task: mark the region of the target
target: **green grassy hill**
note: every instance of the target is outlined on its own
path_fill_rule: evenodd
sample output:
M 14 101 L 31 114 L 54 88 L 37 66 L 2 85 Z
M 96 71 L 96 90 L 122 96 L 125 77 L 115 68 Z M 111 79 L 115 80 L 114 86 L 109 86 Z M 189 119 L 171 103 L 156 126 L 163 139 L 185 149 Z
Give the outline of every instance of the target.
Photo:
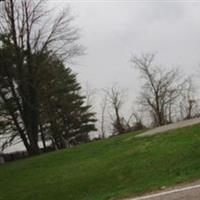
M 123 197 L 134 196 L 142 192 L 158 189 L 163 186 L 168 186 L 182 182 L 189 181 L 200 178 L 200 124 L 194 126 L 169 132 L 169 133 L 146 138 L 134 138 L 135 133 L 131 133 L 102 141 L 94 142 L 76 147 L 69 150 L 60 151 L 24 160 L 6 164 L 0 167 L 0 200 L 95 200 L 118 199 Z

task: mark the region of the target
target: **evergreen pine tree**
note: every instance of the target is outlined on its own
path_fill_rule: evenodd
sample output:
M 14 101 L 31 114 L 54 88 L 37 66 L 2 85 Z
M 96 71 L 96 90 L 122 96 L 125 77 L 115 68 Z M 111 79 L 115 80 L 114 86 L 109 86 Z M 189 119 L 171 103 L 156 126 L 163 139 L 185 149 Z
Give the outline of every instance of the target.
M 40 90 L 41 108 L 41 114 L 40 116 L 42 127 L 43 132 L 45 132 L 47 137 L 50 136 L 53 140 L 57 148 L 63 148 L 85 142 L 89 141 L 89 137 L 88 133 L 96 130 L 94 123 L 96 121 L 95 117 L 95 113 L 88 112 L 91 106 L 85 105 L 85 96 L 81 96 L 81 87 L 77 80 L 76 76 L 70 68 L 65 68 L 63 62 L 54 56 L 45 60 L 48 62 L 41 68 L 38 75 L 42 81 L 39 86 Z

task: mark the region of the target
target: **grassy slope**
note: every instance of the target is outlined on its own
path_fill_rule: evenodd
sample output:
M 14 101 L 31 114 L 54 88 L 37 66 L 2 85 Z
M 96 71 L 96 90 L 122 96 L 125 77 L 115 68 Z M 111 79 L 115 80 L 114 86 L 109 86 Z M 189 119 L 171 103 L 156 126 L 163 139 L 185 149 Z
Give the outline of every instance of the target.
M 169 132 L 169 134 L 159 135 L 149 138 L 134 138 L 132 133 L 105 140 L 84 145 L 68 150 L 56 152 L 41 156 L 0 166 L 0 200 L 57 200 L 97 200 L 116 199 L 142 192 L 160 188 L 162 186 L 167 186 L 184 181 L 200 178 L 200 124 L 195 126 Z

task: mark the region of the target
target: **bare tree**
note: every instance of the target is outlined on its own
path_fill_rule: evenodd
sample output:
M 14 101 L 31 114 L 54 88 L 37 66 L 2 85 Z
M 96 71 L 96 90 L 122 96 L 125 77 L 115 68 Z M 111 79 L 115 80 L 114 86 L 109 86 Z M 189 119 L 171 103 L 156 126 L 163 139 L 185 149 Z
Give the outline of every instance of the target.
M 185 82 L 185 86 L 183 90 L 182 91 L 180 101 L 180 106 L 181 118 L 184 119 L 189 119 L 193 118 L 198 115 L 199 110 L 198 107 L 197 101 L 195 96 L 196 90 L 193 82 L 191 77 L 188 77 Z
M 9 114 L 11 116 L 18 133 L 27 149 L 30 154 L 38 154 L 39 152 L 38 142 L 39 124 L 39 97 L 37 89 L 38 85 L 38 75 L 40 67 L 45 61 L 42 55 L 47 54 L 54 54 L 69 62 L 74 56 L 78 56 L 82 54 L 83 50 L 81 46 L 76 43 L 79 38 L 78 29 L 71 25 L 73 18 L 70 14 L 70 10 L 66 9 L 53 19 L 53 13 L 49 10 L 44 10 L 46 1 L 42 0 L 7 0 L 0 4 L 0 31 L 1 39 L 3 38 L 4 45 L 8 50 L 6 53 L 10 52 L 10 56 L 12 59 L 12 67 L 1 63 L 1 66 L 5 66 L 4 75 L 8 81 L 9 94 L 13 99 L 17 108 L 17 112 L 15 112 L 10 104 L 10 100 L 4 90 L 1 90 L 1 98 L 5 104 Z M 13 74 L 16 76 L 13 78 Z
M 94 88 L 92 88 L 88 82 L 86 82 L 84 92 L 83 90 L 83 94 L 86 98 L 86 102 L 85 102 L 87 106 L 90 106 L 90 110 L 93 111 L 94 107 L 90 105 L 94 105 L 95 104 L 95 100 L 97 92 L 98 91 Z
M 106 93 L 103 97 L 103 98 L 101 102 L 101 114 L 100 119 L 101 117 L 100 122 L 101 124 L 100 125 L 101 137 L 104 138 L 106 137 L 106 126 L 105 128 L 106 124 L 105 126 L 106 117 L 106 113 L 108 106 L 108 98 Z
M 172 119 L 172 107 L 175 102 L 180 95 L 180 91 L 182 90 L 182 82 L 180 78 L 179 72 L 177 69 L 167 70 L 158 66 L 153 63 L 155 55 L 151 54 L 147 54 L 140 57 L 132 56 L 131 61 L 140 72 L 142 78 L 145 82 L 142 88 L 142 91 L 139 99 L 141 104 L 148 108 L 154 124 L 156 126 L 160 126 L 169 123 Z
M 113 123 L 113 130 L 114 134 L 120 134 L 126 132 L 126 130 L 124 126 L 124 117 L 122 116 L 121 115 L 120 111 L 124 103 L 125 94 L 125 90 L 121 89 L 115 85 L 110 88 L 111 89 L 106 89 L 105 92 L 107 94 L 108 104 L 110 105 L 111 111 L 109 114 L 111 119 Z
M 145 126 L 143 122 L 143 114 L 142 110 L 138 109 L 136 111 L 134 108 L 131 114 L 128 119 L 128 120 L 125 121 L 127 131 L 136 131 L 140 130 L 145 129 Z M 138 107 L 139 109 L 140 104 Z

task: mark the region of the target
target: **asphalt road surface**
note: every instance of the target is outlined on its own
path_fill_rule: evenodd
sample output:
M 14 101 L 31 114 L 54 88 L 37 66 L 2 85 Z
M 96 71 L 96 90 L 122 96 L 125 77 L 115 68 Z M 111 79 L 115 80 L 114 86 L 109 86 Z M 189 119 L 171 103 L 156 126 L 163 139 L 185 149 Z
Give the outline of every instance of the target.
M 200 181 L 197 181 L 192 183 L 184 185 L 180 185 L 175 187 L 169 188 L 156 193 L 150 193 L 140 197 L 126 199 L 129 200 L 200 200 Z
M 137 137 L 142 137 L 151 136 L 157 134 L 164 133 L 168 131 L 176 129 L 185 127 L 190 126 L 197 124 L 199 124 L 200 122 L 200 118 L 194 118 L 196 119 L 187 120 L 171 124 L 159 127 L 156 128 L 145 132 L 136 136 Z M 200 198 L 198 199 L 200 200 Z

